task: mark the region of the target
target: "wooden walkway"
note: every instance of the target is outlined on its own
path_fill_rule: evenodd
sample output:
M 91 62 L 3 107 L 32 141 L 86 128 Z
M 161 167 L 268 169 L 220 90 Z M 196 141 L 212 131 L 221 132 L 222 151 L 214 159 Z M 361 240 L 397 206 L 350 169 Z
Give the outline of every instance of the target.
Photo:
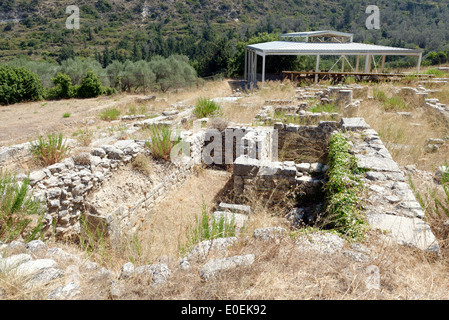
M 302 71 L 283 71 L 282 73 L 283 79 L 289 79 L 292 81 L 296 81 L 300 82 L 304 80 L 312 81 L 329 80 L 336 82 L 342 82 L 345 78 L 350 77 L 354 78 L 357 81 L 399 81 L 404 78 L 417 79 L 421 80 L 424 79 L 430 79 L 436 76 L 435 75 L 427 74 L 414 74 L 392 73 L 365 73 L 357 72 L 359 73 L 349 72 L 324 72 Z

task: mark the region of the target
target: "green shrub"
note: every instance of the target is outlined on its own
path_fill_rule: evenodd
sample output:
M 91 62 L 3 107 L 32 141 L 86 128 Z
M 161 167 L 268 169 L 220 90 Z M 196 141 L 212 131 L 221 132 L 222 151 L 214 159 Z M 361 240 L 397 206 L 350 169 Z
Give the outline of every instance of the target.
M 150 141 L 146 141 L 145 145 L 149 148 L 153 156 L 158 159 L 170 160 L 171 151 L 176 144 L 180 142 L 180 137 L 173 139 L 173 131 L 167 126 L 160 126 L 154 125 L 149 128 L 150 130 Z
M 361 215 L 359 204 L 360 203 L 359 194 L 361 190 L 361 184 L 358 175 L 361 171 L 357 166 L 357 162 L 355 157 L 349 153 L 349 144 L 347 139 L 340 133 L 336 133 L 330 138 L 328 159 L 329 159 L 327 172 L 328 180 L 324 188 L 326 193 L 324 226 L 334 229 L 339 233 L 355 239 L 362 238 L 364 234 L 366 224 Z
M 70 113 L 64 113 L 62 117 L 65 118 L 66 118 L 70 117 Z
M 382 109 L 385 111 L 394 111 L 398 110 L 401 111 L 409 109 L 409 108 L 404 100 L 399 97 L 395 96 L 389 98 L 384 91 L 375 88 L 373 91 L 373 97 L 379 101 L 380 101 L 382 105 Z
M 427 70 L 423 73 L 426 74 L 435 75 L 437 77 L 444 77 L 445 75 L 445 73 L 441 70 L 433 68 Z
M 94 132 L 90 130 L 86 127 L 85 129 L 80 129 L 73 133 L 73 135 L 81 146 L 89 146 L 92 141 L 94 134 Z
M 62 73 L 58 73 L 55 78 L 52 79 L 53 84 L 55 85 L 54 92 L 53 94 L 55 98 L 64 99 L 68 99 L 73 97 L 73 90 L 71 78 L 67 75 Z
M 100 116 L 100 119 L 104 121 L 112 121 L 118 119 L 121 113 L 120 110 L 119 110 L 115 108 L 111 107 L 102 111 L 99 116 Z
M 8 242 L 17 239 L 21 237 L 28 241 L 34 240 L 38 238 L 42 235 L 42 222 L 45 211 L 41 207 L 39 201 L 35 200 L 26 192 L 29 185 L 29 179 L 25 179 L 22 183 L 18 182 L 15 176 L 7 172 L 3 172 L 0 168 L 0 241 Z
M 103 91 L 101 83 L 97 75 L 92 71 L 88 71 L 86 75 L 82 78 L 81 84 L 77 90 L 77 96 L 81 98 L 92 98 L 97 97 L 101 95 Z
M 0 66 L 0 104 L 11 104 L 23 101 L 35 101 L 42 100 L 45 92 L 38 76 L 27 69 L 23 67 L 17 67 L 8 65 Z
M 387 96 L 385 92 L 379 89 L 375 88 L 373 90 L 373 97 L 381 102 L 383 102 L 387 100 Z
M 99 77 L 101 81 L 103 86 L 109 86 L 109 79 L 106 75 L 106 71 L 99 62 L 90 58 L 82 59 L 76 57 L 74 58 L 70 58 L 66 60 L 62 61 L 58 71 L 62 73 L 70 76 L 73 85 L 81 85 L 82 80 L 90 70 L 94 73 Z
M 102 87 L 102 94 L 105 95 L 109 96 L 113 95 L 117 93 L 117 90 L 115 88 L 107 87 Z
M 47 135 L 47 139 L 44 139 L 41 135 L 36 142 L 30 142 L 30 151 L 34 159 L 35 159 L 44 165 L 48 166 L 59 162 L 68 154 L 69 148 L 64 141 L 62 134 L 57 134 L 53 133 Z
M 202 118 L 210 116 L 219 116 L 221 113 L 221 107 L 215 102 L 209 99 L 200 97 L 198 100 L 194 110 L 193 113 L 197 118 Z

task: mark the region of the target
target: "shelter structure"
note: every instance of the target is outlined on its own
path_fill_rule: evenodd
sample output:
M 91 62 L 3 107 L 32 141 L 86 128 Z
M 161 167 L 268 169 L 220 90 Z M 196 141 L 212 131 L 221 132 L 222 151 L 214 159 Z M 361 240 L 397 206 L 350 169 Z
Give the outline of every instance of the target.
M 259 55 L 262 59 L 261 81 L 263 86 L 265 79 L 265 73 L 266 57 L 276 55 L 312 55 L 316 56 L 315 75 L 315 82 L 317 82 L 320 71 L 320 57 L 325 55 L 340 56 L 337 61 L 328 72 L 330 72 L 341 59 L 342 63 L 342 72 L 344 72 L 346 62 L 351 69 L 351 74 L 371 74 L 373 65 L 376 73 L 382 74 L 384 70 L 386 56 L 414 56 L 418 58 L 417 67 L 418 73 L 420 69 L 422 58 L 422 50 L 393 47 L 360 43 L 353 42 L 353 34 L 327 30 L 325 31 L 297 32 L 281 34 L 279 41 L 275 41 L 248 45 L 245 48 L 245 64 L 244 77 L 248 84 L 253 86 L 257 84 L 257 60 Z M 356 56 L 356 65 L 352 66 L 346 56 Z M 360 58 L 364 59 L 364 72 L 359 72 Z M 381 60 L 379 68 L 377 66 L 375 56 L 381 56 Z

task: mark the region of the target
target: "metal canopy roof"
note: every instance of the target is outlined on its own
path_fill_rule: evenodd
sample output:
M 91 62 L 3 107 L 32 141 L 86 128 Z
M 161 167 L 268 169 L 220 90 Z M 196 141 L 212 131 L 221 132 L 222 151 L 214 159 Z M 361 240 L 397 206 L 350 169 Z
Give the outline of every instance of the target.
M 421 63 L 423 50 L 417 49 L 410 49 L 368 44 L 353 42 L 353 34 L 334 31 L 326 30 L 322 31 L 298 32 L 282 34 L 280 37 L 281 41 L 264 42 L 245 46 L 245 59 L 244 76 L 249 84 L 257 84 L 257 56 L 262 56 L 262 85 L 263 87 L 265 76 L 265 67 L 266 57 L 270 55 L 316 55 L 316 63 L 315 72 L 318 73 L 319 69 L 320 55 L 337 55 L 342 57 L 334 65 L 342 59 L 342 71 L 344 68 L 345 61 L 349 62 L 346 56 L 357 56 L 355 72 L 358 72 L 360 57 L 364 57 L 365 73 L 368 73 L 371 69 L 371 58 L 374 62 L 374 56 L 378 55 L 383 56 L 382 60 L 381 71 L 383 71 L 386 55 L 414 56 L 418 57 L 418 71 L 419 73 Z M 319 79 L 315 74 L 315 83 Z M 353 70 L 355 69 L 350 65 Z
M 317 36 L 338 36 L 351 37 L 354 35 L 351 33 L 347 33 L 335 31 L 327 30 L 323 30 L 325 31 L 315 31 L 299 32 L 295 32 L 282 34 L 280 35 L 281 37 L 288 36 L 294 36 L 303 37 L 310 36 L 308 37 Z
M 335 31 L 327 30 L 322 31 L 317 31 L 297 32 L 287 33 L 279 35 L 281 41 L 306 42 L 330 42 L 345 43 L 353 41 L 353 34 Z
M 351 42 L 347 43 L 321 43 L 299 42 L 277 41 L 247 45 L 246 48 L 255 51 L 260 55 L 343 55 L 361 55 L 365 54 L 378 55 L 404 55 L 417 56 L 423 52 L 422 50 L 414 49 L 409 49 L 376 45 L 372 45 L 368 44 Z

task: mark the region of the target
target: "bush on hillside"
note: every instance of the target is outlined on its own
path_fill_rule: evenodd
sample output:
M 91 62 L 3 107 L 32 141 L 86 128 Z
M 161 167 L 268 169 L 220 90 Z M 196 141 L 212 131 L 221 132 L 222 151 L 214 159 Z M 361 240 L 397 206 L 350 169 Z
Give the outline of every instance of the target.
M 18 67 L 7 65 L 0 66 L 0 104 L 11 104 L 23 101 L 37 101 L 42 99 L 44 94 L 44 89 L 37 75 L 23 67 Z
M 47 90 L 47 99 L 68 99 L 73 97 L 74 91 L 72 84 L 71 78 L 67 75 L 62 73 L 58 73 L 55 78 L 51 78 L 54 85 L 54 87 Z
M 100 81 L 98 77 L 93 71 L 89 70 L 82 80 L 80 85 L 77 89 L 77 96 L 81 98 L 92 98 L 100 96 L 103 92 L 102 86 Z

